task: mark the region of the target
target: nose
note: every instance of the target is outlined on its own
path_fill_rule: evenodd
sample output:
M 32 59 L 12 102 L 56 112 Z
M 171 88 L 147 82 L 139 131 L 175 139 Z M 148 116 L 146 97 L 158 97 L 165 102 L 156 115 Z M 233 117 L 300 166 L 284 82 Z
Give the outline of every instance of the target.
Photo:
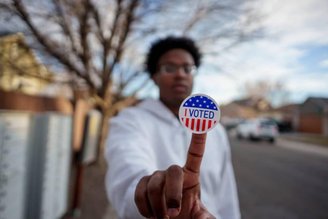
M 188 73 L 187 74 L 182 66 L 179 66 L 176 71 L 175 74 L 177 77 L 185 77 L 189 74 Z

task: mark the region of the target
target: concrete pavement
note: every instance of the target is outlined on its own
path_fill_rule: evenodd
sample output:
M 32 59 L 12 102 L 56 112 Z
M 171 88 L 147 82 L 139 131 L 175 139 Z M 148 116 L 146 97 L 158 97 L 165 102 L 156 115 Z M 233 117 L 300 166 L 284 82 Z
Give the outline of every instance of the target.
M 311 152 L 303 152 L 281 146 L 279 142 L 273 145 L 264 141 L 253 141 L 243 140 L 231 139 L 232 152 L 232 156 L 238 188 L 239 198 L 243 219 L 275 219 L 279 218 L 298 219 L 307 219 L 318 218 L 326 219 L 328 215 L 328 171 L 327 169 L 328 157 L 315 154 Z
M 325 147 L 313 144 L 300 142 L 298 141 L 293 141 L 281 138 L 278 138 L 276 144 L 277 146 L 286 148 L 290 149 L 304 152 L 318 155 L 320 156 L 324 156 L 328 157 L 328 147 Z

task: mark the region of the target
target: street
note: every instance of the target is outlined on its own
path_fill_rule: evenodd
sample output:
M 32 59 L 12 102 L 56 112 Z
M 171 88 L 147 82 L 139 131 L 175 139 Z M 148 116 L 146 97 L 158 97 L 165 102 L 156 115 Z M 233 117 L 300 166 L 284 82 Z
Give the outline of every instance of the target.
M 276 144 L 271 144 L 263 141 L 253 142 L 231 138 L 232 158 L 237 182 L 241 211 L 243 219 L 328 219 L 328 157 L 298 151 L 284 148 Z

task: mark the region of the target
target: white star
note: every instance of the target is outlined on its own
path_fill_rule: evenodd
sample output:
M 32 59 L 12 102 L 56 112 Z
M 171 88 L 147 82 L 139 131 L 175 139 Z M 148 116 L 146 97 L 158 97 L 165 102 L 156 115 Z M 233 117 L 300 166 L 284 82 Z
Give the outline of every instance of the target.
M 200 96 L 200 99 L 204 98 L 202 97 L 204 96 Z
M 192 101 L 192 99 L 189 99 L 189 101 Z
M 209 108 L 209 105 L 205 106 L 208 108 Z
M 210 103 L 213 105 L 213 102 Z
M 203 101 L 203 103 L 206 103 L 206 101 Z
M 195 106 L 195 104 L 192 104 L 192 106 Z
M 201 103 L 199 106 L 200 107 L 202 107 Z
M 197 102 L 199 102 L 198 98 L 196 101 Z

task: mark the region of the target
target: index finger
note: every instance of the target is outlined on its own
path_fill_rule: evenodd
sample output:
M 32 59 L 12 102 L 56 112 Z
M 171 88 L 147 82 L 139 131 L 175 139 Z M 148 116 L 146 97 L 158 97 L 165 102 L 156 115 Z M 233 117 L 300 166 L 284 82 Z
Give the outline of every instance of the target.
M 206 137 L 206 133 L 201 134 L 197 134 L 193 133 L 190 145 L 187 156 L 187 159 L 184 167 L 185 171 L 189 171 L 190 172 L 199 175 L 201 162 L 202 160 L 205 149 Z

